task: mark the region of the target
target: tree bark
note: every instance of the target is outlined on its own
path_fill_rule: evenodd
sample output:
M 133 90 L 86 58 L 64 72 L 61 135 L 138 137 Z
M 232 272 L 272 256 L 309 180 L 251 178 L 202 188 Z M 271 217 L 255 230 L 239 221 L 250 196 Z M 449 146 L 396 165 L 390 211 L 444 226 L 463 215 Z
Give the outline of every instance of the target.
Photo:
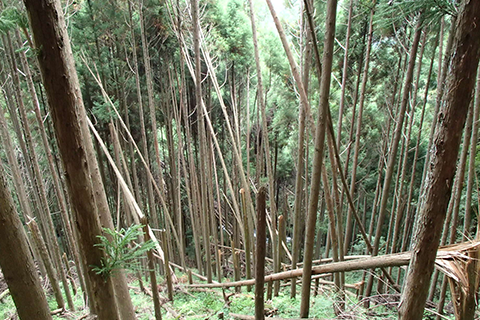
M 0 235 L 0 265 L 12 297 L 16 306 L 19 317 L 23 320 L 35 319 L 42 320 L 48 320 L 52 319 L 45 295 L 36 271 L 34 263 L 30 253 L 25 232 L 16 211 L 11 194 L 7 186 L 7 182 L 4 177 L 4 173 L 3 168 L 0 168 Z
M 480 44 L 477 40 L 480 36 L 480 1 L 466 0 L 465 5 L 458 19 L 454 43 L 455 51 L 450 69 L 450 76 L 447 83 L 448 90 L 445 107 L 442 111 L 438 120 L 434 142 L 434 150 L 427 178 L 425 203 L 418 221 L 412 260 L 409 268 L 399 311 L 399 315 L 401 320 L 421 319 L 427 296 L 429 283 L 433 269 L 435 256 L 439 243 L 446 211 L 451 194 L 453 180 L 455 172 L 460 142 L 475 82 L 475 77 L 480 56 Z
M 66 179 L 71 202 L 76 214 L 76 224 L 86 265 L 91 266 L 100 266 L 104 253 L 94 245 L 98 243 L 97 236 L 101 234 L 101 228 L 99 218 L 99 210 L 96 203 L 96 194 L 105 190 L 95 190 L 92 181 L 93 160 L 90 154 L 93 148 L 86 122 L 86 116 L 80 91 L 80 87 L 75 69 L 71 48 L 60 3 L 54 0 L 37 1 L 25 0 L 25 2 L 34 36 L 35 44 L 38 49 L 37 57 L 40 65 L 44 85 L 47 95 L 60 151 L 66 172 Z M 111 277 L 102 277 L 90 269 L 87 274 L 91 285 L 91 299 L 100 320 L 119 320 L 112 281 Z
M 257 196 L 257 236 L 256 259 L 255 286 L 255 320 L 261 320 L 265 318 L 264 309 L 264 287 L 265 281 L 264 277 L 265 271 L 266 237 L 266 187 L 260 187 Z

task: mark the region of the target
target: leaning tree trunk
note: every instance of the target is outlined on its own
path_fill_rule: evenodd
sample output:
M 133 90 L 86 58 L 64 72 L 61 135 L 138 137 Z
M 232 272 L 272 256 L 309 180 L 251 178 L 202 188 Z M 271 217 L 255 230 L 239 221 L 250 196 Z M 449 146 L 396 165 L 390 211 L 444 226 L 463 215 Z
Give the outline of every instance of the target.
M 295 188 L 295 194 L 298 196 L 303 188 L 302 177 L 304 169 L 304 150 L 305 118 L 306 111 L 310 108 L 307 95 L 303 81 L 300 76 L 298 67 L 295 61 L 284 31 L 270 0 L 266 0 L 269 7 L 272 17 L 273 18 L 283 46 L 289 62 L 291 71 L 297 86 L 300 98 L 299 131 L 298 142 L 299 140 L 298 153 L 298 158 Z M 295 221 L 294 226 L 293 259 L 293 266 L 295 266 L 298 259 L 299 253 L 300 236 L 299 223 Z M 295 220 L 300 219 L 301 211 L 301 197 L 296 197 L 295 202 Z M 293 280 L 292 285 L 291 296 L 294 297 L 296 289 Z M 323 154 L 323 142 L 322 144 L 322 156 Z M 320 172 L 319 174 L 319 179 L 320 181 Z
M 80 87 L 75 69 L 72 53 L 60 2 L 53 0 L 38 1 L 24 0 L 28 12 L 36 46 L 38 50 L 37 56 L 41 70 L 43 82 L 46 90 L 59 147 L 66 172 L 66 181 L 69 189 L 70 199 L 76 215 L 76 224 L 86 265 L 91 266 L 101 266 L 102 261 L 105 257 L 103 252 L 94 246 L 99 242 L 97 236 L 101 234 L 101 228 L 98 216 L 100 212 L 96 204 L 96 194 L 105 190 L 98 190 L 93 187 L 91 170 L 93 166 L 90 154 L 93 148 L 86 122 L 86 116 L 80 91 Z M 100 320 L 114 320 L 119 319 L 117 304 L 115 300 L 113 285 L 111 277 L 104 277 L 97 274 L 90 268 L 87 273 L 91 287 L 91 299 Z
M 329 0 L 327 3 L 327 12 L 326 29 L 324 45 L 322 76 L 320 90 L 320 97 L 318 117 L 315 138 L 315 147 L 310 194 L 306 224 L 304 263 L 304 272 L 302 276 L 302 295 L 300 311 L 300 316 L 304 318 L 308 317 L 310 300 L 310 289 L 312 269 L 312 262 L 316 224 L 321 174 L 323 164 L 325 136 L 329 106 L 330 83 L 333 57 L 333 45 L 335 34 L 335 29 L 337 5 L 337 0 Z
M 3 170 L 0 165 L 0 253 L 0 265 L 12 297 L 16 306 L 19 317 L 23 320 L 33 319 L 44 320 L 52 319 L 45 295 L 36 271 L 35 266 L 28 247 L 26 235 L 21 222 L 17 214 L 10 191 L 8 189 Z
M 469 167 L 467 183 L 467 190 L 465 206 L 464 231 L 463 229 L 464 239 L 470 239 L 469 234 L 470 218 L 472 201 L 474 178 L 476 176 L 475 167 L 476 145 L 477 145 L 480 107 L 480 78 L 477 70 L 477 78 L 475 104 L 473 114 L 473 124 L 470 149 Z M 469 255 L 472 259 L 468 262 L 466 272 L 469 285 L 465 291 L 461 290 L 460 299 L 461 297 L 460 308 L 460 318 L 466 320 L 472 320 L 474 319 L 478 296 L 479 277 L 478 272 L 478 251 L 474 251 L 469 253 Z M 475 238 L 479 239 L 478 232 Z
M 60 248 L 55 236 L 55 228 L 53 223 L 52 214 L 50 210 L 47 197 L 47 193 L 44 181 L 41 173 L 37 154 L 35 150 L 29 123 L 27 117 L 26 108 L 23 101 L 20 79 L 12 43 L 9 35 L 4 36 L 4 41 L 7 46 L 7 51 L 10 58 L 9 62 L 12 69 L 12 75 L 14 86 L 14 91 L 18 106 L 18 110 L 23 128 L 27 150 L 27 154 L 24 154 L 25 157 L 30 157 L 33 170 L 33 174 L 32 178 L 37 188 L 40 204 L 39 214 L 48 245 L 51 251 L 53 265 L 55 266 L 62 280 L 70 311 L 75 309 L 64 270 L 62 266 Z
M 413 254 L 406 280 L 404 291 L 399 311 L 400 319 L 405 320 L 422 318 L 428 292 L 430 278 L 434 268 L 434 262 L 439 243 L 446 211 L 451 193 L 462 132 L 464 127 L 475 82 L 475 77 L 480 56 L 480 44 L 477 40 L 480 36 L 480 1 L 466 0 L 464 8 L 458 19 L 455 38 L 455 52 L 450 69 L 450 76 L 447 83 L 448 89 L 444 108 L 437 124 L 434 146 L 426 188 L 425 204 L 419 216 Z
M 354 154 L 351 175 L 351 181 L 349 193 L 353 199 L 354 195 L 356 182 L 356 175 L 358 164 L 358 160 L 360 148 L 360 141 L 362 126 L 363 111 L 366 93 L 366 88 L 369 76 L 369 66 L 370 62 L 373 37 L 374 16 L 375 12 L 376 0 L 375 0 L 372 5 L 370 16 L 367 45 L 363 70 L 359 101 L 359 106 L 356 127 Z M 351 240 L 353 229 L 353 218 L 352 211 L 349 207 L 345 225 L 346 229 L 345 233 L 344 248 L 344 252 L 348 252 Z M 348 165 L 349 155 L 347 157 L 346 167 Z M 352 133 L 353 131 L 353 117 L 352 119 Z M 348 147 L 348 153 L 350 153 L 350 147 Z
M 254 53 L 256 66 L 257 78 L 258 102 L 261 113 L 261 120 L 262 144 L 264 148 L 264 155 L 266 170 L 268 181 L 270 212 L 272 228 L 272 253 L 274 261 L 274 267 L 275 271 L 278 271 L 278 262 L 276 242 L 277 242 L 276 228 L 277 210 L 275 199 L 275 185 L 271 159 L 267 120 L 265 97 L 263 91 L 263 86 L 261 65 L 257 35 L 257 31 L 252 1 L 249 1 L 250 7 L 250 14 L 252 30 L 252 35 L 254 47 Z M 264 164 L 262 161 L 262 167 Z
M 472 207 L 472 199 L 474 184 L 474 179 L 476 175 L 476 170 L 475 165 L 478 136 L 480 104 L 480 79 L 477 74 L 476 96 L 472 122 L 473 124 L 471 135 L 470 144 L 470 150 L 468 167 L 467 188 L 465 206 L 464 224 L 463 231 L 463 240 L 471 239 L 470 234 L 471 217 Z
M 60 178 L 58 172 L 55 168 L 52 151 L 51 151 L 46 132 L 43 122 L 39 103 L 32 76 L 25 52 L 21 49 L 20 54 L 21 63 L 25 73 L 30 95 L 33 103 L 33 107 L 42 140 L 43 145 L 47 158 L 48 165 L 52 176 L 54 191 L 57 198 L 59 208 L 66 234 L 67 242 L 70 248 L 77 269 L 77 273 L 82 290 L 85 291 L 85 285 L 83 276 L 83 272 L 80 265 L 80 259 L 78 251 L 78 246 L 74 239 L 73 233 L 70 220 L 71 216 L 68 212 L 64 193 L 61 187 Z M 20 40 L 20 34 L 17 29 L 17 39 Z
M 389 156 L 383 187 L 376 229 L 372 255 L 374 256 L 378 255 L 380 242 L 380 238 L 382 234 L 382 229 L 387 213 L 387 208 L 390 188 L 395 167 L 399 143 L 402 135 L 403 124 L 407 107 L 409 100 L 411 84 L 412 82 L 418 47 L 420 41 L 423 24 L 422 21 L 423 19 L 421 15 L 418 19 L 413 41 L 410 49 L 407 73 L 405 79 L 402 98 L 399 112 Z M 373 282 L 373 274 L 370 274 L 366 290 L 366 296 L 369 296 L 372 290 Z
M 138 104 L 139 119 L 140 125 L 140 130 L 141 134 L 140 138 L 142 146 L 142 152 L 146 163 L 150 165 L 146 132 L 144 114 L 142 95 L 139 72 L 138 64 L 138 60 L 136 51 L 135 36 L 132 14 L 132 9 L 129 1 L 129 10 L 131 26 L 130 25 L 130 30 L 132 38 L 133 54 L 133 65 L 135 76 Z M 158 217 L 155 208 L 155 202 L 153 190 L 153 185 L 154 181 L 147 172 L 147 188 L 148 210 L 146 210 L 149 214 L 152 223 L 155 227 L 159 227 Z M 140 6 L 139 10 L 142 10 Z

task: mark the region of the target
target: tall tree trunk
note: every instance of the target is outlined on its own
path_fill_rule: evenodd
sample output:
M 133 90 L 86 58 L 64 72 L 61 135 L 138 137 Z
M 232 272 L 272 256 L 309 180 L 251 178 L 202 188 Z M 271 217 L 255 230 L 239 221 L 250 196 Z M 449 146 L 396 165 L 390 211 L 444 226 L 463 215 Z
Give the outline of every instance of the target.
M 97 236 L 101 234 L 99 215 L 99 209 L 96 203 L 96 194 L 105 190 L 94 189 L 92 182 L 92 158 L 89 154 L 93 149 L 86 121 L 86 116 L 72 54 L 63 14 L 59 1 L 38 1 L 24 0 L 26 5 L 38 53 L 37 57 L 40 65 L 43 81 L 47 94 L 60 151 L 67 175 L 67 184 L 69 188 L 70 199 L 76 215 L 77 226 L 86 266 L 101 266 L 101 262 L 105 257 L 103 251 L 95 247 L 99 240 Z M 112 277 L 102 277 L 90 269 L 87 274 L 91 285 L 91 297 L 97 314 L 100 320 L 115 320 L 119 319 L 112 281 Z
M 264 300 L 264 285 L 265 281 L 264 278 L 265 270 L 266 238 L 266 190 L 263 186 L 259 188 L 257 196 L 257 245 L 256 256 L 257 264 L 256 262 L 255 283 L 255 320 L 261 320 L 265 319 Z
M 350 0 L 348 12 L 348 18 L 346 36 L 345 44 L 344 49 L 344 56 L 343 63 L 341 93 L 339 105 L 339 113 L 337 125 L 337 139 L 336 144 L 338 149 L 340 149 L 341 136 L 342 130 L 343 115 L 344 111 L 346 90 L 347 85 L 348 69 L 348 65 L 349 61 L 348 57 L 350 48 L 350 38 L 353 16 L 352 18 L 353 9 L 354 3 L 353 5 L 353 0 Z
M 16 306 L 19 317 L 23 320 L 35 319 L 42 320 L 48 320 L 52 319 L 44 291 L 37 274 L 33 260 L 30 253 L 25 232 L 16 211 L 11 194 L 7 186 L 7 182 L 4 177 L 4 173 L 3 168 L 0 168 L 0 233 L 2 236 L 0 238 L 0 265 L 12 297 Z
M 397 241 L 400 229 L 401 223 L 403 219 L 406 204 L 403 190 L 405 181 L 407 176 L 407 170 L 411 170 L 411 167 L 407 166 L 410 150 L 410 146 L 409 148 L 415 116 L 414 116 L 417 105 L 417 97 L 419 86 L 419 82 L 422 69 L 422 60 L 426 45 L 427 32 L 424 32 L 421 47 L 418 59 L 419 59 L 417 68 L 416 79 L 413 93 L 411 97 L 411 103 L 412 107 L 408 115 L 409 119 L 407 133 L 404 144 L 403 158 L 401 164 L 401 173 L 399 177 L 399 183 L 398 188 L 395 189 L 397 196 L 396 208 L 394 214 L 396 219 L 393 219 L 393 214 L 391 221 L 395 221 L 392 237 L 391 246 L 391 253 L 396 253 Z M 437 39 L 433 49 L 436 49 Z M 387 241 L 388 246 L 389 241 Z
M 0 140 L 3 146 L 11 172 L 12 177 L 21 210 L 21 215 L 23 212 L 23 220 L 26 221 L 25 216 L 33 217 L 31 203 L 27 195 L 26 187 L 22 180 L 20 168 L 17 160 L 15 156 L 14 150 L 4 114 L 4 110 L 0 108 Z M 33 244 L 32 238 L 27 233 L 27 241 L 29 245 L 33 250 L 35 260 L 39 263 L 39 268 L 42 276 L 46 277 L 46 270 L 38 252 Z M 7 104 L 9 104 L 8 100 L 5 96 Z M 0 81 L 4 81 L 3 76 Z
M 471 239 L 470 233 L 472 205 L 472 199 L 474 187 L 474 181 L 476 174 L 475 162 L 477 153 L 478 133 L 479 125 L 480 99 L 480 79 L 478 71 L 477 78 L 476 93 L 475 102 L 472 121 L 473 125 L 471 134 L 470 145 L 470 152 L 468 166 L 467 189 L 466 193 L 465 210 L 463 232 L 463 241 L 466 241 L 467 239 Z
M 267 122 L 266 107 L 266 102 L 264 98 L 263 88 L 262 73 L 258 45 L 256 23 L 253 9 L 252 0 L 249 0 L 250 6 L 250 15 L 252 30 L 252 35 L 254 47 L 254 53 L 256 66 L 257 78 L 258 101 L 260 106 L 261 113 L 262 135 L 262 144 L 264 148 L 265 161 L 268 181 L 270 212 L 272 228 L 272 252 L 273 258 L 276 262 L 278 261 L 277 250 L 277 232 L 276 228 L 277 210 L 275 199 L 275 185 L 274 176 L 272 168 L 272 160 L 270 154 L 270 147 Z
M 402 98 L 394 133 L 392 144 L 390 150 L 388 162 L 386 170 L 378 216 L 372 255 L 375 256 L 378 254 L 382 229 L 386 217 L 389 193 L 396 161 L 398 148 L 403 129 L 403 123 L 409 99 L 417 53 L 422 31 L 422 16 L 420 16 L 416 26 L 414 36 L 410 50 L 406 78 L 405 76 Z M 372 290 L 373 282 L 373 273 L 369 278 L 366 291 L 366 295 L 369 296 Z
M 326 32 L 325 34 L 322 69 L 322 75 L 320 89 L 320 98 L 316 132 L 315 137 L 315 147 L 313 163 L 312 164 L 313 168 L 308 206 L 308 211 L 306 223 L 305 246 L 304 262 L 302 280 L 302 296 L 300 310 L 300 317 L 307 318 L 309 313 L 310 299 L 310 291 L 312 268 L 312 264 L 317 213 L 321 180 L 321 171 L 323 166 L 325 137 L 329 107 L 330 84 L 333 58 L 333 45 L 335 34 L 335 29 L 337 5 L 337 0 L 328 0 L 327 5 Z
M 74 310 L 73 302 L 64 270 L 62 265 L 60 248 L 55 235 L 55 229 L 51 215 L 44 181 L 41 173 L 37 154 L 35 150 L 27 115 L 26 108 L 24 104 L 20 81 L 14 52 L 10 36 L 8 34 L 3 39 L 8 45 L 8 50 L 10 58 L 10 65 L 12 69 L 12 76 L 15 89 L 15 95 L 18 105 L 18 109 L 23 127 L 28 154 L 23 155 L 26 157 L 30 157 L 33 168 L 33 179 L 38 190 L 41 207 L 40 212 L 40 217 L 48 244 L 51 250 L 52 261 L 63 282 L 65 294 L 67 298 L 69 309 Z
M 455 53 L 453 57 L 447 87 L 446 105 L 442 112 L 442 116 L 437 124 L 434 142 L 435 151 L 432 155 L 426 188 L 426 194 L 425 203 L 418 221 L 412 260 L 411 260 L 399 311 L 399 315 L 401 320 L 421 319 L 427 296 L 430 278 L 433 271 L 435 256 L 438 247 L 449 199 L 451 195 L 452 183 L 454 177 L 460 142 L 475 82 L 475 77 L 480 56 L 480 44 L 477 40 L 480 36 L 480 25 L 478 19 L 480 15 L 480 1 L 466 0 L 458 19 L 455 37 Z
M 413 193 L 414 189 L 417 163 L 420 149 L 420 145 L 425 114 L 426 107 L 427 105 L 429 88 L 433 71 L 433 68 L 435 60 L 435 51 L 434 51 L 431 58 L 427 80 L 425 86 L 425 90 L 423 98 L 422 109 L 420 118 L 418 126 L 418 131 L 416 141 L 415 149 L 412 166 L 412 170 L 410 178 L 408 194 L 406 202 L 407 205 L 405 211 L 406 216 L 403 226 L 402 244 L 401 247 L 400 252 L 405 251 L 407 247 L 407 236 L 409 229 L 409 225 L 408 221 L 412 220 L 413 213 L 411 209 Z M 437 37 L 435 49 L 438 44 L 441 44 L 439 39 L 443 39 L 443 25 L 439 35 Z M 399 270 L 399 276 L 400 274 L 400 269 Z M 441 52 L 441 49 L 438 50 Z
M 295 61 L 283 29 L 270 0 L 266 0 L 273 18 L 283 46 L 289 62 L 291 71 L 296 83 L 300 97 L 300 105 L 301 103 L 299 118 L 299 138 L 297 166 L 295 189 L 296 196 L 300 193 L 303 188 L 303 177 L 304 159 L 303 155 L 305 127 L 305 117 L 302 112 L 306 112 L 309 108 L 309 104 L 304 84 L 299 72 L 298 67 Z M 300 232 L 299 228 L 300 224 L 296 222 L 294 233 L 294 255 L 293 260 L 295 263 L 298 258 L 298 248 L 300 244 Z M 295 219 L 300 219 L 301 211 L 300 207 L 301 205 L 301 197 L 295 198 Z M 295 297 L 295 284 L 292 283 L 291 297 Z M 322 143 L 322 156 L 323 154 L 323 141 Z
M 445 91 L 446 81 L 451 58 L 455 32 L 457 17 L 455 14 L 451 20 L 451 25 L 445 51 L 440 50 L 438 62 L 437 83 L 437 92 L 435 108 L 433 116 L 433 121 L 431 126 L 428 145 L 426 150 L 431 150 L 432 145 L 440 108 L 442 104 Z M 422 173 L 422 176 L 420 190 L 421 190 L 416 212 L 417 217 L 422 208 L 425 199 L 424 194 L 427 190 L 423 187 L 426 181 L 426 176 L 430 162 L 431 153 L 427 152 Z
M 27 60 L 25 52 L 21 49 L 20 55 L 22 66 L 26 75 L 26 78 L 29 90 L 33 103 L 34 111 L 42 140 L 43 146 L 47 157 L 49 169 L 52 176 L 54 189 L 62 219 L 63 225 L 65 229 L 67 237 L 67 242 L 70 248 L 75 264 L 77 267 L 77 274 L 83 291 L 85 287 L 83 276 L 83 272 L 80 265 L 80 261 L 77 244 L 74 239 L 73 233 L 70 221 L 71 217 L 68 212 L 65 199 L 65 195 L 61 186 L 59 174 L 55 167 L 52 154 L 44 126 L 39 103 L 30 69 Z M 17 29 L 17 39 L 20 39 L 20 35 Z
M 130 20 L 131 26 L 130 24 L 132 38 L 133 58 L 133 64 L 135 76 L 136 84 L 139 117 L 141 136 L 140 138 L 142 146 L 142 153 L 146 163 L 150 165 L 146 132 L 144 114 L 142 95 L 139 72 L 137 55 L 136 50 L 135 37 L 132 14 L 131 5 L 130 1 L 128 1 L 129 5 Z M 146 182 L 147 186 L 148 212 L 153 225 L 158 228 L 159 223 L 156 211 L 155 201 L 153 191 L 153 181 L 147 172 L 147 180 Z M 141 7 L 138 9 L 141 11 Z M 148 170 L 147 168 L 144 170 Z
M 374 0 L 370 14 L 370 20 L 369 24 L 368 37 L 365 60 L 360 91 L 359 106 L 356 127 L 355 141 L 354 154 L 351 175 L 350 193 L 353 199 L 354 195 L 356 180 L 356 175 L 358 163 L 358 159 L 360 148 L 360 141 L 362 125 L 363 112 L 365 100 L 366 90 L 369 74 L 369 67 L 373 37 L 373 26 L 374 22 L 373 19 L 375 11 L 376 0 Z M 344 252 L 348 252 L 352 236 L 353 228 L 353 220 L 352 211 L 349 207 L 345 226 L 346 226 L 344 246 Z M 352 123 L 352 130 L 353 128 L 353 121 Z
M 207 191 L 205 187 L 206 182 L 205 171 L 207 163 L 206 162 L 207 153 L 206 148 L 206 138 L 204 116 L 204 109 L 202 95 L 201 79 L 202 79 L 201 73 L 200 34 L 199 9 L 199 5 L 197 0 L 191 0 L 192 11 L 194 44 L 195 64 L 195 93 L 197 108 L 199 138 L 200 154 L 200 178 L 202 187 L 200 191 L 202 195 L 200 201 L 202 221 L 205 257 L 206 259 L 205 271 L 207 278 L 207 282 L 212 283 L 212 274 L 209 239 L 209 229 L 207 226 L 208 221 L 207 216 L 208 212 L 207 203 Z

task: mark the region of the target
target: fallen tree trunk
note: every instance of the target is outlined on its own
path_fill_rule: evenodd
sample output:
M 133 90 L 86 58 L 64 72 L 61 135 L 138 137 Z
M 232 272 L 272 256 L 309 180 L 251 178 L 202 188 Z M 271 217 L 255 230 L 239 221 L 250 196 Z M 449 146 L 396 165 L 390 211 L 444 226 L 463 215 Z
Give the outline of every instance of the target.
M 412 251 L 385 255 L 338 262 L 317 266 L 312 268 L 312 275 L 329 273 L 344 272 L 379 268 L 383 268 L 408 265 L 412 256 Z M 464 259 L 468 259 L 464 252 L 472 249 L 480 245 L 480 242 L 467 242 L 443 247 L 438 250 L 436 260 L 447 260 L 454 257 Z M 194 284 L 188 286 L 193 288 L 206 287 L 210 288 L 231 287 L 236 287 L 256 284 L 254 279 L 240 281 L 220 283 L 204 284 Z M 265 282 L 294 278 L 302 276 L 303 272 L 303 268 L 272 274 L 265 276 Z
M 255 320 L 255 317 L 253 316 L 238 314 L 233 313 L 229 313 L 229 316 L 235 319 L 244 320 Z M 301 318 L 303 319 L 295 318 L 284 318 L 270 317 L 267 319 L 276 320 L 313 320 L 316 318 Z

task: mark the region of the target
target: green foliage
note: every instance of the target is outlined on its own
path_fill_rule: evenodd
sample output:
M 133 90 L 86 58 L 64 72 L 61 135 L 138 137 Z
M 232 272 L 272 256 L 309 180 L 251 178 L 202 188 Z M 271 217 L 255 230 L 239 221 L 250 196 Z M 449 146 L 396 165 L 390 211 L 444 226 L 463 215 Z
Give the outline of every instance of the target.
M 236 295 L 233 299 L 232 297 L 232 302 L 230 306 L 230 312 L 233 313 L 239 313 L 248 315 L 250 314 L 254 314 L 255 307 L 254 300 L 254 294 L 252 293 L 246 293 L 248 294 L 244 294 Z
M 101 242 L 95 245 L 99 247 L 105 252 L 105 258 L 102 259 L 100 266 L 92 266 L 92 270 L 98 274 L 100 274 L 106 278 L 113 272 L 116 270 L 127 268 L 128 269 L 138 269 L 138 259 L 142 257 L 149 250 L 153 249 L 155 246 L 154 242 L 150 240 L 142 244 L 131 247 L 131 243 L 144 233 L 142 231 L 143 225 L 133 225 L 126 230 L 122 228 L 120 231 L 112 230 L 108 228 L 103 228 L 104 235 L 97 236 Z
M 7 295 L 0 303 L 0 319 L 8 319 L 13 318 L 16 312 L 15 306 L 12 298 L 11 295 Z
M 425 24 L 429 24 L 433 22 L 438 22 L 441 17 L 447 14 L 450 15 L 457 15 L 457 1 L 451 0 L 428 0 L 424 1 L 406 0 L 392 0 L 390 1 L 383 1 L 378 6 L 378 12 L 379 14 L 377 20 L 378 25 L 382 28 L 392 25 L 401 23 L 413 16 L 422 13 L 424 22 Z
M 193 299 L 190 295 L 186 295 L 176 296 L 174 300 L 174 306 L 178 313 L 185 317 L 202 314 L 212 314 L 222 310 L 223 305 L 221 297 L 212 292 L 198 292 L 200 293 L 195 293 Z
M 28 26 L 28 20 L 24 12 L 19 11 L 16 7 L 9 7 L 5 9 L 0 13 L 0 33 L 6 33 L 14 29 L 18 26 L 23 29 L 26 29 Z

